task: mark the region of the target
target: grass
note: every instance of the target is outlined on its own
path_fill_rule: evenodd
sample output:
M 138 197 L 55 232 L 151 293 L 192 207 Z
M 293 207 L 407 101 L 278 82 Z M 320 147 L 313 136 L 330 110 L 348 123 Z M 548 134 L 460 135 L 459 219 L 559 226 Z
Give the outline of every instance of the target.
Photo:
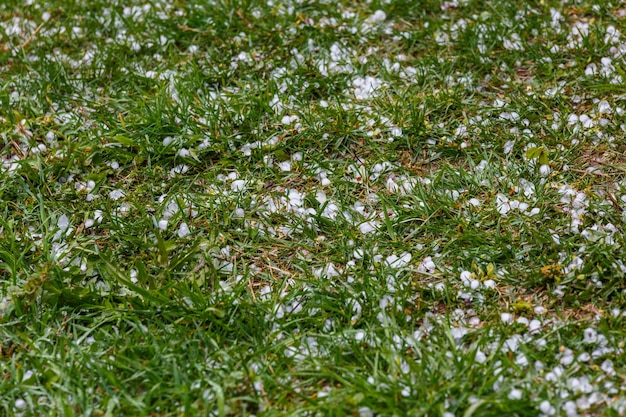
M 144 2 L 44 0 L 7 0 L 0 4 L 0 406 L 2 415 L 293 416 L 623 416 L 626 412 L 626 297 L 624 233 L 626 185 L 624 83 L 625 9 L 617 3 L 480 1 L 262 2 Z

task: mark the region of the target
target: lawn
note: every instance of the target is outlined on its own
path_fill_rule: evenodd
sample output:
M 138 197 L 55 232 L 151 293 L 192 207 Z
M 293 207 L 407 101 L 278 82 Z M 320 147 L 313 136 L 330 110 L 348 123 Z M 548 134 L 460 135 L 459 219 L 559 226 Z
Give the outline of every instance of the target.
M 367 1 L 257 0 L 0 0 L 0 415 L 13 416 L 568 416 L 626 416 L 626 79 L 626 6 L 617 1 L 371 0 Z

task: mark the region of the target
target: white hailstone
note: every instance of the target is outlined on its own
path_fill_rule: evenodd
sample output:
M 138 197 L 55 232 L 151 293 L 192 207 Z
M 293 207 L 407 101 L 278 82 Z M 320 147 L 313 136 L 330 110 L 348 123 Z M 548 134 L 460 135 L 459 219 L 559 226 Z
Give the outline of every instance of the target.
M 96 186 L 96 185 L 95 181 L 91 180 L 88 180 L 86 183 L 86 191 L 91 192 Z
M 283 306 L 282 305 L 278 305 L 275 309 L 275 317 L 279 319 L 283 318 L 285 314 L 285 310 Z
M 483 363 L 487 360 L 487 356 L 481 350 L 477 350 L 475 356 L 475 361 L 478 363 Z
M 549 401 L 545 400 L 541 402 L 539 406 L 539 410 L 545 415 L 550 416 L 554 415 L 556 412 L 555 408 L 551 405 Z
M 114 170 L 118 170 L 120 167 L 119 163 L 115 160 L 110 163 L 110 167 Z
M 501 315 L 500 317 L 502 322 L 506 324 L 512 324 L 514 320 L 513 315 L 509 313 L 501 313 Z
M 508 395 L 508 398 L 512 400 L 521 400 L 523 395 L 523 392 L 519 389 L 514 388 L 514 389 L 511 390 Z
M 43 144 L 39 144 L 35 147 L 31 148 L 31 152 L 35 154 L 39 154 L 46 151 L 47 149 L 47 147 Z
M 576 401 L 576 405 L 578 409 L 583 410 L 590 408 L 591 404 L 588 397 L 586 396 L 580 396 Z
M 484 171 L 488 166 L 488 162 L 485 160 L 481 160 L 478 165 L 477 164 L 474 168 L 474 170 L 476 173 Z
M 396 192 L 398 191 L 400 187 L 398 185 L 394 180 L 393 176 L 390 176 L 386 181 L 386 188 L 391 192 Z
M 236 208 L 233 213 L 233 218 L 235 218 L 240 219 L 244 217 L 245 213 L 245 212 L 243 208 Z
M 166 137 L 165 137 L 162 142 L 163 146 L 166 147 L 170 145 L 174 140 L 174 138 L 170 136 Z
M 508 197 L 501 193 L 498 193 L 496 197 L 496 208 L 501 215 L 505 215 L 511 210 L 511 206 L 510 206 Z
M 86 219 L 85 224 L 85 228 L 88 229 L 92 227 L 95 223 L 94 219 Z
M 516 112 L 502 112 L 499 117 L 500 119 L 504 120 L 517 121 L 520 119 L 520 115 Z
M 363 406 L 358 409 L 358 413 L 359 417 L 374 417 L 375 414 L 374 413 L 369 407 Z
M 589 63 L 585 69 L 585 75 L 588 76 L 592 76 L 596 75 L 598 71 L 597 64 L 593 63 Z
M 574 359 L 574 355 L 572 350 L 570 349 L 566 349 L 563 353 L 559 361 L 562 365 L 567 366 L 573 363 Z
M 324 332 L 328 332 L 332 331 L 333 327 L 334 327 L 334 323 L 332 319 L 326 319 L 322 330 Z
M 259 292 L 259 298 L 264 301 L 268 300 L 271 298 L 271 294 L 272 290 L 271 286 L 267 285 L 266 285 L 262 287 Z
M 524 50 L 524 48 L 521 42 L 521 38 L 520 37 L 517 33 L 513 33 L 510 39 L 505 38 L 503 41 L 503 47 L 508 50 L 516 50 L 520 51 Z
M 578 417 L 577 407 L 575 402 L 573 401 L 567 401 L 562 407 L 567 417 Z
M 167 220 L 174 216 L 179 209 L 178 203 L 174 202 L 170 202 L 167 206 L 163 212 L 162 218 Z
M 475 290 L 479 288 L 480 286 L 480 282 L 478 280 L 474 279 L 470 281 L 470 288 L 473 290 Z
M 170 178 L 174 178 L 176 175 L 180 174 L 184 174 L 189 170 L 189 166 L 188 166 L 184 164 L 179 164 L 172 168 L 169 172 L 169 174 Z
M 607 375 L 611 376 L 615 374 L 614 365 L 612 361 L 608 359 L 601 364 L 601 368 Z
M 167 229 L 168 221 L 169 220 L 164 219 L 160 219 L 158 223 L 158 228 L 161 230 L 165 231 Z
M 598 104 L 598 112 L 601 113 L 610 113 L 612 110 L 611 105 L 605 100 L 601 100 Z
M 185 148 L 182 148 L 177 151 L 176 156 L 185 158 L 186 157 L 190 156 L 190 154 L 191 154 L 189 150 Z
M 177 232 L 177 235 L 181 238 L 188 236 L 190 234 L 190 230 L 188 226 L 184 221 L 180 226 Z
M 26 401 L 20 398 L 18 398 L 15 402 L 15 408 L 19 409 L 23 409 L 26 408 L 27 404 Z
M 381 80 L 371 76 L 367 76 L 364 78 L 357 78 L 353 80 L 354 92 L 356 98 L 360 100 L 368 99 L 375 95 L 378 89 L 380 89 L 383 84 Z
M 571 125 L 575 124 L 579 122 L 579 116 L 575 114 L 570 114 L 568 117 L 568 124 Z
M 134 269 L 131 269 L 130 272 L 130 281 L 133 283 L 137 283 L 138 281 L 138 277 L 137 279 L 138 273 L 138 271 Z
M 534 216 L 540 213 L 540 209 L 535 207 L 536 208 L 532 208 L 528 214 L 530 216 Z
M 284 161 L 277 164 L 280 170 L 284 172 L 288 172 L 291 171 L 291 161 Z
M 354 316 L 352 316 L 351 320 L 355 320 L 359 318 L 361 315 L 362 311 L 362 307 L 360 303 L 356 300 L 352 300 L 352 311 L 354 314 Z
M 501 108 L 505 106 L 506 106 L 506 102 L 500 99 L 495 99 L 493 103 L 493 107 L 497 108 Z
M 551 88 L 548 88 L 545 92 L 545 96 L 549 97 L 550 98 L 555 97 L 561 90 L 561 88 L 559 87 L 555 87 Z
M 513 150 L 515 142 L 513 141 L 507 141 L 504 145 L 503 150 L 504 154 L 509 154 Z
M 402 136 L 402 129 L 398 127 L 393 127 L 390 131 L 391 136 L 395 137 L 399 137 Z
M 528 198 L 532 197 L 535 193 L 535 185 L 531 182 L 523 178 L 519 178 L 519 183 L 523 191 L 524 196 Z
M 540 166 L 539 171 L 540 175 L 544 177 L 549 175 L 551 171 L 550 165 L 544 164 Z
M 355 333 L 354 337 L 356 341 L 360 341 L 359 342 L 364 340 L 366 335 L 365 331 L 361 330 L 359 330 Z
M 122 215 L 128 213 L 130 210 L 130 205 L 126 204 L 128 203 L 122 203 L 115 211 L 116 215 L 118 214 Z
M 57 228 L 58 226 L 60 232 L 64 232 L 68 229 L 70 225 L 69 218 L 64 214 L 59 217 L 59 218 L 57 222 Z
M 286 115 L 282 117 L 281 122 L 281 123 L 286 125 L 290 125 L 300 120 L 298 116 L 296 115 Z
M 244 190 L 244 189 L 246 185 L 246 181 L 244 180 L 236 180 L 231 183 L 231 190 L 237 192 Z
M 460 275 L 460 278 L 464 286 L 470 286 L 471 284 L 472 277 L 472 273 L 469 271 L 462 271 Z
M 593 127 L 594 123 L 593 121 L 588 115 L 584 114 L 580 116 L 579 119 L 581 123 L 584 128 L 589 128 Z
M 483 282 L 484 287 L 491 289 L 494 289 L 496 286 L 496 284 L 494 280 L 490 279 Z
M 584 362 L 582 363 L 588 362 L 591 358 L 589 353 L 585 352 L 584 352 L 580 354 L 577 359 L 578 362 Z
M 525 354 L 523 353 L 519 353 L 516 358 L 515 363 L 520 367 L 527 367 L 529 363 L 527 358 Z
M 436 266 L 432 259 L 432 257 L 428 256 L 419 264 L 417 270 L 420 272 L 424 272 L 431 273 L 435 271 L 436 270 Z
M 587 344 L 593 344 L 597 343 L 598 339 L 598 334 L 596 330 L 592 328 L 586 328 L 583 333 L 584 339 L 583 337 L 583 342 Z
M 460 342 L 463 337 L 468 333 L 467 329 L 463 327 L 455 327 L 451 328 L 451 334 L 455 340 L 455 341 Z
M 474 198 L 471 198 L 468 202 L 469 204 L 475 207 L 479 207 L 481 204 L 481 203 L 478 199 Z
M 109 194 L 109 198 L 115 201 L 116 200 L 118 200 L 124 197 L 124 192 L 118 189 L 114 189 L 116 190 L 112 190 Z
M 531 334 L 535 334 L 538 333 L 542 326 L 540 321 L 536 319 L 532 319 L 534 320 L 531 320 L 528 327 Z
M 543 315 L 545 312 L 545 307 L 541 306 L 535 306 L 533 310 L 535 314 L 539 315 Z
M 556 382 L 563 375 L 564 371 L 564 369 L 560 366 L 555 366 L 552 371 L 548 372 L 545 376 L 545 379 L 550 382 Z
M 366 22 L 371 24 L 380 23 L 384 22 L 386 19 L 386 13 L 381 10 L 376 10 L 373 14 L 366 19 Z
M 411 254 L 407 252 L 405 252 L 399 257 L 394 254 L 393 254 L 388 257 L 387 256 L 386 263 L 392 268 L 402 268 L 408 265 L 412 258 Z
M 377 230 L 378 226 L 376 222 L 371 221 L 367 221 L 362 223 L 358 226 L 361 233 L 366 234 L 372 233 L 373 232 Z

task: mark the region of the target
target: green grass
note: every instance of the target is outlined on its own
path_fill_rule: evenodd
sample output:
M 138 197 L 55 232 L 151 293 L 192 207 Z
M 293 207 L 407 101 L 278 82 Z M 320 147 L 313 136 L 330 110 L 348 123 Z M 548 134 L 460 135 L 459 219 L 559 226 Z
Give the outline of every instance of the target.
M 0 7 L 0 414 L 27 416 L 198 416 L 622 416 L 626 414 L 626 271 L 624 231 L 626 200 L 626 109 L 624 103 L 625 8 L 614 2 L 419 1 L 324 2 L 135 1 L 5 0 Z

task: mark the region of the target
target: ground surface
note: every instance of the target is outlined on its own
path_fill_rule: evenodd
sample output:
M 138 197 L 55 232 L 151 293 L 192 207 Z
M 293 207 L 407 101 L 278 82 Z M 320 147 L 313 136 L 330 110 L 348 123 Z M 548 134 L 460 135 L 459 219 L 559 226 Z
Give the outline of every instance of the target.
M 0 2 L 0 407 L 4 415 L 308 416 L 481 416 L 626 415 L 626 277 L 624 227 L 626 200 L 625 5 L 600 1 L 368 1 L 135 1 L 7 0 Z

